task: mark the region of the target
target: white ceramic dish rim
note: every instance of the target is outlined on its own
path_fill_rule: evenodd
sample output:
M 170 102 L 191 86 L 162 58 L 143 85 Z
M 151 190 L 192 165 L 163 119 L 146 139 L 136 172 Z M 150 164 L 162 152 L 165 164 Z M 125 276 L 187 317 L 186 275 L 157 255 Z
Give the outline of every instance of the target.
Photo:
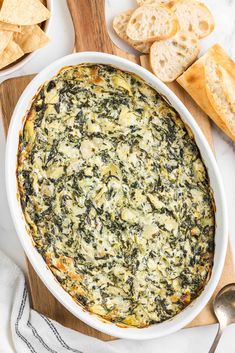
M 21 68 L 29 62 L 41 48 L 40 49 L 33 51 L 35 52 L 30 53 L 27 55 L 21 60 L 15 64 L 5 69 L 0 70 L 0 77 L 1 77 L 12 74 L 12 73 Z M 47 8 L 50 10 L 51 14 L 50 18 L 46 21 L 44 29 L 44 31 L 47 35 L 51 27 L 52 18 L 53 14 L 53 8 L 54 4 L 53 1 L 55 0 L 47 0 Z
M 116 337 L 139 340 L 156 338 L 170 334 L 182 328 L 191 322 L 200 312 L 208 302 L 214 291 L 222 273 L 227 248 L 228 236 L 227 213 L 223 187 L 219 171 L 214 156 L 208 143 L 196 122 L 183 104 L 169 88 L 148 71 L 140 66 L 122 58 L 109 54 L 93 52 L 82 52 L 66 56 L 54 62 L 39 73 L 29 84 L 21 96 L 15 108 L 11 121 L 9 129 L 6 150 L 6 183 L 8 200 L 11 213 L 17 233 L 26 254 L 38 275 L 54 296 L 73 314 L 87 324 L 102 332 Z M 135 73 L 141 77 L 161 94 L 167 98 L 170 103 L 178 112 L 185 122 L 192 130 L 204 161 L 207 167 L 215 199 L 216 207 L 216 224 L 214 264 L 211 277 L 205 288 L 199 297 L 184 310 L 172 319 L 159 324 L 155 324 L 143 329 L 133 328 L 121 328 L 112 323 L 108 323 L 104 322 L 99 318 L 82 309 L 58 283 L 33 245 L 31 239 L 26 230 L 24 218 L 17 195 L 16 164 L 17 160 L 18 138 L 23 125 L 23 119 L 27 110 L 30 106 L 32 99 L 34 95 L 42 84 L 53 76 L 64 66 L 74 65 L 80 63 L 94 63 L 109 64 L 124 70 Z

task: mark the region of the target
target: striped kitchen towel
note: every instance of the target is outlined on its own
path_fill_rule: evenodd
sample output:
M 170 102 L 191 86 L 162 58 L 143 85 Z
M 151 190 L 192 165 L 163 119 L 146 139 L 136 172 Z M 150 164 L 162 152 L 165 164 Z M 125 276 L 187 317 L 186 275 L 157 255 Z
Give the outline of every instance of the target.
M 54 321 L 30 309 L 28 293 L 23 273 L 7 256 L 0 251 L 0 352 L 3 353 L 89 353 L 115 353 L 121 350 L 113 348 L 111 343 L 98 340 L 87 336 L 70 329 L 66 328 Z

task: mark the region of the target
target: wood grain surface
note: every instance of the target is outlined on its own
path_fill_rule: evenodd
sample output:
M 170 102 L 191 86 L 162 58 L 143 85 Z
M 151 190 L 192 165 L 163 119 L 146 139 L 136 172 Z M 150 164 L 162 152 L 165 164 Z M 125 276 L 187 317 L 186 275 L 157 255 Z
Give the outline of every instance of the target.
M 104 0 L 67 0 L 73 19 L 76 35 L 75 47 L 76 51 L 101 51 L 121 56 L 138 63 L 140 62 L 140 58 L 126 53 L 115 46 L 110 39 L 106 31 L 104 9 Z M 41 281 L 28 261 L 29 277 L 29 282 L 32 307 L 39 312 L 44 314 L 66 326 L 86 334 L 105 340 L 113 339 L 113 337 L 103 334 L 88 326 L 75 317 L 62 306 L 52 295 Z M 2 117 L 5 131 L 7 133 L 8 128 L 13 110 L 18 99 L 24 89 L 31 80 L 33 76 L 25 76 L 7 80 L 0 85 L 0 113 Z M 185 104 L 201 128 L 212 148 L 213 148 L 211 129 L 210 123 L 207 117 L 181 87 L 176 83 L 168 85 Z M 218 286 L 216 292 L 228 283 L 235 281 L 235 275 L 231 252 L 229 247 L 222 277 Z M 196 319 L 188 327 L 206 325 L 215 323 L 215 318 L 212 313 L 212 299 Z M 145 56 L 141 56 L 141 63 L 144 67 L 148 66 L 148 58 Z

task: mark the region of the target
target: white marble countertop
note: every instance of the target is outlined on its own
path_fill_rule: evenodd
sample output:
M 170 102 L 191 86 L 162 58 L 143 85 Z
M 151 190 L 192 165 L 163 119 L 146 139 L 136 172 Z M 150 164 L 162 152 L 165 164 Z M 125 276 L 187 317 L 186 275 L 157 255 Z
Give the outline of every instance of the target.
M 28 64 L 10 76 L 1 78 L 0 82 L 8 78 L 27 74 L 36 73 L 56 59 L 72 52 L 74 43 L 74 33 L 71 19 L 66 4 L 66 0 L 54 1 L 55 3 L 51 29 L 49 35 L 51 39 L 51 43 L 44 48 L 40 50 Z M 226 193 L 229 215 L 229 231 L 233 254 L 235 254 L 235 224 L 234 220 L 235 210 L 235 145 L 221 132 L 213 125 L 213 131 L 214 141 L 217 159 L 224 183 Z M 149 343 L 142 343 L 146 353 L 160 351 L 158 352 L 177 353 L 202 353 L 207 352 L 212 341 L 216 330 L 216 326 L 184 330 L 166 338 L 160 339 L 153 344 Z M 4 171 L 4 162 L 5 140 L 2 126 L 0 121 L 0 235 L 0 248 L 4 251 L 27 273 L 24 254 L 13 226 L 7 203 L 5 188 Z M 204 0 L 205 3 L 209 5 L 215 17 L 216 23 L 216 28 L 214 33 L 208 38 L 202 41 L 202 53 L 215 42 L 219 42 L 235 60 L 235 0 Z M 118 39 L 112 31 L 110 24 L 113 16 L 123 10 L 134 6 L 135 0 L 106 0 L 106 18 L 111 37 L 117 45 L 125 49 L 131 51 L 128 47 Z M 218 349 L 218 353 L 230 353 L 235 352 L 235 341 L 234 339 L 235 327 L 234 325 L 227 329 Z M 131 352 L 131 342 L 126 342 L 126 352 Z

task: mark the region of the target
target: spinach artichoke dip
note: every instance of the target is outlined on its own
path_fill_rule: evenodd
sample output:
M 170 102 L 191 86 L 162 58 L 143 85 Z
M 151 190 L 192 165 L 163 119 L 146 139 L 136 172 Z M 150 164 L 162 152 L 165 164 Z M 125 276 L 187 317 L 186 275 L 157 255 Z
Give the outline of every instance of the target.
M 85 309 L 119 325 L 143 327 L 172 318 L 198 296 L 209 279 L 213 263 L 215 222 L 213 199 L 207 172 L 192 134 L 172 107 L 152 88 L 136 75 L 106 65 L 84 64 L 64 68 L 40 89 L 33 101 L 20 136 L 17 174 L 21 204 L 29 231 L 35 246 L 62 287 Z

